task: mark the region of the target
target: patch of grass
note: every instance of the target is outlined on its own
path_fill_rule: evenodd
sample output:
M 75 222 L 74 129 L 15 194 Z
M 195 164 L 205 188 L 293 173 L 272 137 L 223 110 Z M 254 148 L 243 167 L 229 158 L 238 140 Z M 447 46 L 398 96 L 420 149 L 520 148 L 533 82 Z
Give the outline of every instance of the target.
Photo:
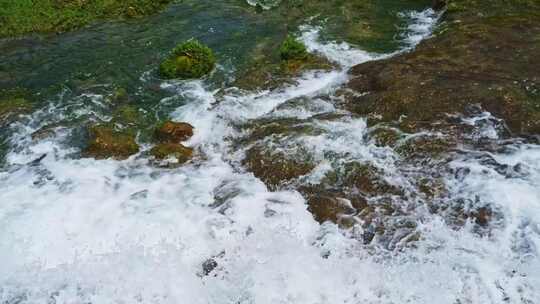
M 100 19 L 110 19 L 133 18 L 151 14 L 158 11 L 175 0 L 2 0 L 0 3 L 0 37 L 16 36 L 33 32 L 64 32 L 76 29 L 84 26 Z

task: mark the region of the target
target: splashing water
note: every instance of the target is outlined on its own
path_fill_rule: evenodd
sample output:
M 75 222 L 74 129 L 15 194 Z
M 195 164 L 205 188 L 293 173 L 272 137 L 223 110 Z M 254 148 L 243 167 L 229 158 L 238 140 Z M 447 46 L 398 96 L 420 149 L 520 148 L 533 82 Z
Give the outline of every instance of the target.
M 336 109 L 324 96 L 331 96 L 347 79 L 347 69 L 355 64 L 383 57 L 357 50 L 346 44 L 318 42 L 317 28 L 304 27 L 301 36 L 310 51 L 321 53 L 341 67 L 331 72 L 313 71 L 305 73 L 295 84 L 270 91 L 250 92 L 232 90 L 219 97 L 200 81 L 162 84 L 191 101 L 171 114 L 174 119 L 194 124 L 196 132 L 187 144 L 197 149 L 201 158 L 181 168 L 164 170 L 151 167 L 144 158 L 134 157 L 126 161 L 75 159 L 68 157 L 72 151 L 61 144 L 66 134 L 61 132 L 54 138 L 31 143 L 28 138 L 34 129 L 23 125 L 14 126 L 18 132 L 11 140 L 18 148 L 8 154 L 8 169 L 0 173 L 0 299 L 2 303 L 450 303 L 540 303 L 540 262 L 537 249 L 540 244 L 540 146 L 515 142 L 509 144 L 504 152 L 481 152 L 496 161 L 487 163 L 475 153 L 465 153 L 448 163 L 450 170 L 442 175 L 451 199 L 494 204 L 503 216 L 502 222 L 489 235 L 476 233 L 471 222 L 456 230 L 446 223 L 444 216 L 417 209 L 416 231 L 422 236 L 413 248 L 394 250 L 365 246 L 355 238 L 353 232 L 343 231 L 332 223 L 318 224 L 307 210 L 304 198 L 297 191 L 270 192 L 263 183 L 238 165 L 243 156 L 231 139 L 243 136 L 238 126 L 263 117 L 300 117 L 321 130 L 322 134 L 291 137 L 291 146 L 302 146 L 321 163 L 308 177 L 312 181 L 329 167 L 329 154 L 370 162 L 385 170 L 393 184 L 407 184 L 409 179 L 400 172 L 399 158 L 394 151 L 373 146 L 365 137 L 368 130 L 365 120 Z M 411 26 L 411 46 L 430 33 L 426 19 L 419 19 L 419 27 Z M 489 120 L 484 116 L 463 121 L 485 130 Z M 320 113 L 342 113 L 341 118 L 329 121 L 316 118 Z M 314 103 L 290 105 L 290 101 L 303 97 Z M 43 154 L 48 155 L 38 163 L 30 162 Z M 497 138 L 491 127 L 488 137 Z
M 247 3 L 252 6 L 259 6 L 266 10 L 278 6 L 281 2 L 281 0 L 247 0 Z

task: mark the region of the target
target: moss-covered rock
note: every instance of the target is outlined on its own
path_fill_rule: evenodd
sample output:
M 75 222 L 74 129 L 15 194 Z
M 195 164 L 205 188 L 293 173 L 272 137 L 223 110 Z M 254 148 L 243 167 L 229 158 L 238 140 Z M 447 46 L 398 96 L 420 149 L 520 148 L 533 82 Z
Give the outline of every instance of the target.
M 392 128 L 380 127 L 381 128 L 376 128 L 369 131 L 367 135 L 369 139 L 373 141 L 375 145 L 382 147 L 387 146 L 394 148 L 401 136 L 398 130 Z
M 305 54 L 298 56 L 294 56 L 292 52 L 285 55 L 280 51 L 271 50 L 266 40 L 259 46 L 249 55 L 252 59 L 248 61 L 245 67 L 241 67 L 239 74 L 233 85 L 243 89 L 253 90 L 256 89 L 273 89 L 282 85 L 290 83 L 294 83 L 294 77 L 300 76 L 301 73 L 307 70 L 331 70 L 337 66 L 325 58 L 316 54 L 312 54 L 307 52 L 304 47 Z
M 136 106 L 129 104 L 118 106 L 112 113 L 112 118 L 111 122 L 117 124 L 124 126 L 135 127 L 139 127 L 142 129 L 148 126 L 152 121 L 145 112 Z
M 448 138 L 433 136 L 418 136 L 409 139 L 399 145 L 396 150 L 400 155 L 407 159 L 415 158 L 427 158 L 433 160 L 438 158 L 443 155 L 447 153 L 452 149 L 456 147 L 456 143 L 452 141 L 452 139 Z
M 164 143 L 177 143 L 188 140 L 189 138 L 193 136 L 193 126 L 187 123 L 181 122 L 167 121 L 163 123 L 156 129 L 154 134 L 157 141 Z
M 211 72 L 215 66 L 216 60 L 212 50 L 208 47 L 197 41 L 192 39 L 181 44 L 174 48 L 169 56 L 161 64 L 159 68 L 160 75 L 165 78 L 171 79 L 176 78 L 184 79 L 199 78 Z
M 135 134 L 125 131 L 115 130 L 114 127 L 106 125 L 95 125 L 88 128 L 89 137 L 89 143 L 83 153 L 84 155 L 98 159 L 112 158 L 121 160 L 126 158 L 139 152 L 139 147 L 135 140 Z
M 350 189 L 354 192 L 358 192 L 367 197 L 371 197 L 391 195 L 401 195 L 403 190 L 385 180 L 383 171 L 368 163 L 350 162 L 345 164 L 344 164 L 335 170 L 328 173 L 323 180 L 322 183 L 337 189 Z
M 307 51 L 306 46 L 295 38 L 293 36 L 289 35 L 282 44 L 279 50 L 281 59 L 284 60 L 306 60 L 309 54 Z
M 171 157 L 176 159 L 178 164 L 182 164 L 186 162 L 192 158 L 193 152 L 193 148 L 186 147 L 181 144 L 175 143 L 161 143 L 153 147 L 150 151 L 150 155 L 154 156 L 158 160 L 163 160 Z
M 539 1 L 504 1 L 500 0 L 478 1 L 450 0 L 448 6 L 454 8 L 445 13 L 446 22 L 434 37 L 423 42 L 413 51 L 390 58 L 358 65 L 351 70 L 352 79 L 348 87 L 361 93 L 348 99 L 349 109 L 356 113 L 380 118 L 384 121 L 395 121 L 405 116 L 411 126 L 425 126 L 445 118 L 448 113 L 466 113 L 469 106 L 479 104 L 486 110 L 504 119 L 511 130 L 517 133 L 540 133 L 536 122 L 540 111 L 540 99 L 529 89 L 540 85 L 540 39 L 540 10 Z
M 27 92 L 23 90 L 19 89 L 0 90 L 0 126 L 8 124 L 14 120 L 18 115 L 28 113 L 32 110 L 32 103 L 29 101 Z
M 273 190 L 277 189 L 282 185 L 310 172 L 315 168 L 315 165 L 307 160 L 297 159 L 290 155 L 286 155 L 285 153 L 271 153 L 262 147 L 256 146 L 248 150 L 243 164 L 257 177 L 263 181 L 267 186 Z

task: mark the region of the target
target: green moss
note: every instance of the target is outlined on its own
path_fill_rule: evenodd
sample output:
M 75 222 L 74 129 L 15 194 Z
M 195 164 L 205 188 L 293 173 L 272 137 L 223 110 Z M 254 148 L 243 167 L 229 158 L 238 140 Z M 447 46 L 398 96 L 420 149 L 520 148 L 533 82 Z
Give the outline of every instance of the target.
M 160 10 L 174 0 L 16 0 L 12 1 L 0 1 L 0 37 L 15 36 L 32 32 L 63 32 L 79 28 L 100 19 L 109 19 L 130 18 L 142 16 L 154 13 Z
M 216 60 L 212 50 L 208 47 L 197 41 L 192 39 L 181 44 L 174 48 L 170 56 L 161 63 L 159 70 L 161 76 L 171 79 L 174 78 L 188 79 L 193 78 L 199 78 L 211 72 L 215 66 Z
M 279 50 L 281 59 L 284 60 L 305 60 L 308 58 L 309 54 L 306 49 L 305 45 L 293 37 L 289 35 L 282 44 Z

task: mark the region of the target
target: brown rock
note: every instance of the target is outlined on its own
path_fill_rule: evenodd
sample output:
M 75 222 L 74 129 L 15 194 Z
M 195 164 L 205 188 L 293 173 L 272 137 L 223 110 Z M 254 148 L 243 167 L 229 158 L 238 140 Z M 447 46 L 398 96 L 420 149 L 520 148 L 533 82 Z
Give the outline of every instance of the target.
M 301 176 L 309 173 L 316 166 L 308 162 L 291 158 L 282 153 L 278 153 L 272 154 L 259 147 L 254 147 L 248 150 L 244 164 L 255 176 L 259 178 L 269 187 L 274 190 L 280 185 L 293 180 Z
M 192 158 L 193 150 L 192 148 L 186 147 L 181 144 L 173 143 L 160 143 L 150 150 L 150 154 L 160 161 L 168 157 L 173 157 L 178 160 L 178 164 L 182 164 L 186 162 Z
M 118 131 L 111 127 L 103 125 L 96 125 L 89 128 L 90 141 L 84 153 L 85 155 L 99 159 L 113 158 L 116 159 L 126 159 L 130 156 L 139 152 L 139 148 L 135 140 L 135 135 L 126 131 Z
M 178 143 L 187 140 L 193 136 L 193 126 L 187 123 L 180 122 L 166 121 L 155 131 L 155 136 L 158 141 L 164 143 Z
M 540 93 L 534 89 L 540 87 L 540 40 L 536 38 L 540 36 L 540 17 L 525 14 L 524 16 L 494 16 L 483 18 L 475 16 L 450 23 L 444 31 L 432 38 L 421 43 L 414 51 L 383 60 L 370 62 L 356 66 L 351 71 L 352 78 L 348 87 L 362 94 L 346 97 L 348 109 L 358 114 L 379 117 L 384 121 L 396 121 L 405 116 L 412 127 L 411 132 L 419 131 L 420 127 L 444 119 L 447 113 L 467 113 L 467 107 L 478 103 L 484 109 L 505 120 L 509 128 L 516 133 L 539 133 Z M 449 20 L 455 19 L 455 15 L 449 15 Z

